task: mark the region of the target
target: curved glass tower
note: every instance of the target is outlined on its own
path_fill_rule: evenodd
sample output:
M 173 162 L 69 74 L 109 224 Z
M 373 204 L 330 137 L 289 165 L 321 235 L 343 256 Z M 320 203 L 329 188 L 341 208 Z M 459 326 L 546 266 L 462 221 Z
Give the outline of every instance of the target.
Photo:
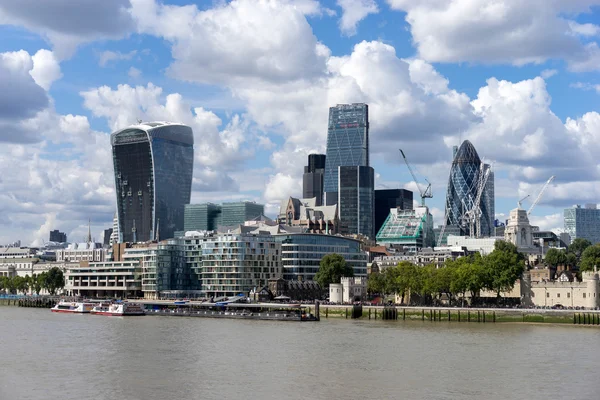
M 172 238 L 175 231 L 183 229 L 184 205 L 190 202 L 193 167 L 193 133 L 191 128 L 183 124 L 163 122 L 147 122 L 131 126 L 113 133 L 111 136 L 117 200 L 117 213 L 119 237 L 120 242 L 138 242 L 166 238 Z
M 465 140 L 455 154 L 450 172 L 446 201 L 447 218 L 446 223 L 448 225 L 459 227 L 462 235 L 467 235 L 469 227 L 465 225 L 463 219 L 464 213 L 473 208 L 477 193 L 477 188 L 480 178 L 481 165 L 482 163 L 474 147 L 470 141 Z M 491 236 L 493 230 L 494 212 L 494 177 L 491 171 L 483 191 L 480 203 L 481 214 L 481 232 L 482 236 Z

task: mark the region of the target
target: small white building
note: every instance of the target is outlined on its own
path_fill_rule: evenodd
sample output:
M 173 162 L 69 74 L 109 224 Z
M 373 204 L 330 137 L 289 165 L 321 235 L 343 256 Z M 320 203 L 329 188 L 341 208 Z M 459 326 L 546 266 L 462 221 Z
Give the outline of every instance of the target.
M 85 243 L 72 243 L 65 249 L 56 250 L 56 262 L 78 262 L 82 261 L 95 262 L 104 262 L 107 258 L 108 250 L 103 248 L 102 243 L 87 242 Z
M 341 277 L 341 283 L 337 284 L 330 284 L 329 289 L 329 301 L 336 303 L 350 303 L 356 301 L 361 301 L 366 298 L 367 290 L 367 277 Z
M 496 241 L 505 239 L 501 237 L 495 237 L 473 238 L 466 236 L 448 235 L 447 240 L 447 246 L 465 247 L 470 252 L 476 251 L 481 253 L 481 255 L 486 255 L 492 252 L 494 249 Z

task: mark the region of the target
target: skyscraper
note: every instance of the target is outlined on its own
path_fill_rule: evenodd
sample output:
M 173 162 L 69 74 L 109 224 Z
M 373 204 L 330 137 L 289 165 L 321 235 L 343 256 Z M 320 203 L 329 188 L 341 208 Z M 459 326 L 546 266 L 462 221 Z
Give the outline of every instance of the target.
M 375 190 L 375 216 L 374 229 L 375 235 L 377 234 L 390 213 L 390 209 L 395 208 L 401 210 L 413 210 L 413 192 L 405 189 L 382 189 L 380 190 Z
M 446 201 L 446 225 L 460 228 L 461 234 L 469 234 L 469 226 L 465 222 L 465 213 L 473 209 L 477 194 L 478 185 L 481 178 L 482 167 L 482 163 L 471 141 L 465 140 L 458 149 L 454 151 L 454 157 L 449 178 Z M 494 226 L 494 177 L 491 171 L 482 193 L 480 204 L 481 214 L 481 236 L 492 236 Z M 483 165 L 489 169 L 490 165 Z
M 339 188 L 337 205 L 338 204 L 341 232 L 345 234 L 360 234 L 370 238 L 375 238 L 374 225 L 374 171 L 372 167 L 366 166 L 338 166 L 338 172 Z
M 226 228 L 237 227 L 247 221 L 249 221 L 261 216 L 264 215 L 264 205 L 248 201 L 244 201 L 238 202 L 223 203 L 221 206 L 221 215 L 217 218 L 216 223 L 218 227 Z
M 569 234 L 571 241 L 572 241 L 578 238 L 588 239 L 592 244 L 600 243 L 600 211 L 595 204 L 586 204 L 584 209 L 579 205 L 569 208 L 564 209 L 564 229 Z
M 58 230 L 54 230 L 50 232 L 49 239 L 50 242 L 63 243 L 67 242 L 67 237 L 66 233 L 61 232 Z
M 334 205 L 338 199 L 338 166 L 369 166 L 369 134 L 368 105 L 361 103 L 338 105 L 329 109 L 329 115 L 326 158 L 325 163 L 324 179 L 325 205 Z
M 111 136 L 116 189 L 119 242 L 145 241 L 173 237 L 174 231 L 183 229 L 184 205 L 190 202 L 193 167 L 193 134 L 191 128 L 183 124 L 163 122 L 140 123 L 115 132 Z
M 310 154 L 308 157 L 308 166 L 304 166 L 303 183 L 303 198 L 307 199 L 312 198 L 316 198 L 315 206 L 321 206 L 323 202 L 323 184 L 326 155 L 318 154 Z
M 201 204 L 189 204 L 185 205 L 184 214 L 184 231 L 212 231 L 217 229 L 217 224 L 221 211 L 221 206 L 211 203 L 203 203 Z

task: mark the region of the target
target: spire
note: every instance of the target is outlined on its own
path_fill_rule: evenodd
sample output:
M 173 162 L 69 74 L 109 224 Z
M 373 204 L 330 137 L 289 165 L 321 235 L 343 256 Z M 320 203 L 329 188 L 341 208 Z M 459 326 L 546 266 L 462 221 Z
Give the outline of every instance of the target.
M 87 243 L 92 243 L 91 228 L 91 219 L 88 219 L 88 230 Z

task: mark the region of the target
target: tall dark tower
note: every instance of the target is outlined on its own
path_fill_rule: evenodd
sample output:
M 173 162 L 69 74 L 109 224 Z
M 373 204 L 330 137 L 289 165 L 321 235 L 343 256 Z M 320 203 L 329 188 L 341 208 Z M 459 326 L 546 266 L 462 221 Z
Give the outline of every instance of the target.
M 323 184 L 324 174 L 326 155 L 320 154 L 310 154 L 308 157 L 308 166 L 304 166 L 303 183 L 303 199 L 316 197 L 316 205 L 320 207 L 323 203 Z
M 369 128 L 368 105 L 361 103 L 354 104 L 341 104 L 329 109 L 327 144 L 324 177 L 324 201 L 326 205 L 336 204 L 338 197 L 338 166 L 369 166 Z
M 172 238 L 175 231 L 183 230 L 184 205 L 190 203 L 193 166 L 193 133 L 191 128 L 183 124 L 162 122 L 139 123 L 111 134 L 117 203 L 117 211 L 119 242 L 148 241 L 156 238 L 155 231 L 160 231 L 161 238 Z

